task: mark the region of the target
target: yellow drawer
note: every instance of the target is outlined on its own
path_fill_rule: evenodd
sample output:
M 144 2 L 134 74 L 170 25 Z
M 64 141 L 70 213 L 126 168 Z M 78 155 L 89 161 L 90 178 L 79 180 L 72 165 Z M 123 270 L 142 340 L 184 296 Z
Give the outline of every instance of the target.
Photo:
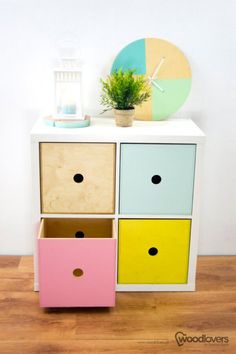
M 178 220 L 160 219 L 156 220 L 126 219 L 121 219 L 119 222 L 119 236 L 118 269 L 118 284 L 183 284 L 187 283 L 188 271 L 189 246 L 190 238 L 191 220 L 184 219 Z
M 41 180 L 41 209 L 43 213 L 114 213 L 115 170 L 115 144 L 109 143 L 41 143 L 40 148 Z

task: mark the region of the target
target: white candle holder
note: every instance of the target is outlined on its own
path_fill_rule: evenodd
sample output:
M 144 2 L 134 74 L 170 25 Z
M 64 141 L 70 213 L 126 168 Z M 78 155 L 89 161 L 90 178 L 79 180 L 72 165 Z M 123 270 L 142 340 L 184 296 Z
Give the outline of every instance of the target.
M 78 59 L 69 57 L 67 58 L 62 58 L 60 61 L 58 66 L 54 69 L 55 91 L 55 112 L 57 118 L 70 119 L 83 119 L 82 108 L 81 92 L 82 72 Z

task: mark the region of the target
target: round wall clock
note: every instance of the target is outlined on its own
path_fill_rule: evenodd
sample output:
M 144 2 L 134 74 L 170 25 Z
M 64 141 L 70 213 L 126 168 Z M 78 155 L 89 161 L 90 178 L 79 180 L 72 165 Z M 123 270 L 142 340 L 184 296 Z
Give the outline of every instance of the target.
M 135 118 L 141 120 L 161 120 L 167 118 L 181 107 L 185 101 L 190 91 L 191 83 L 191 70 L 188 61 L 183 53 L 174 45 L 164 40 L 155 38 L 140 39 L 130 43 L 119 52 L 114 61 L 111 72 L 122 68 L 123 70 L 134 69 L 136 75 L 144 74 L 151 86 L 151 99 L 140 106 L 136 108 Z

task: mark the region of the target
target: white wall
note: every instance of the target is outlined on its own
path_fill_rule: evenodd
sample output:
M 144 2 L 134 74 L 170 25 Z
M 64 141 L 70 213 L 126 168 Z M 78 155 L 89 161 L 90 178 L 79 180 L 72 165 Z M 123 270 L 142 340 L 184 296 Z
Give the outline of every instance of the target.
M 157 37 L 169 40 L 181 48 L 189 58 L 193 73 L 193 84 L 190 97 L 178 115 L 190 116 L 207 134 L 204 159 L 203 186 L 201 215 L 200 254 L 236 254 L 236 146 L 235 141 L 236 129 L 236 23 L 235 19 L 236 5 L 235 0 L 201 0 L 197 1 L 183 0 L 129 0 L 111 1 L 79 0 L 0 0 L 0 167 L 0 254 L 32 254 L 32 240 L 30 220 L 30 167 L 29 132 L 39 114 L 50 109 L 53 98 L 52 64 L 57 54 L 58 42 L 64 38 L 76 38 L 78 50 L 85 65 L 84 103 L 88 111 L 97 110 L 99 106 L 99 78 L 108 73 L 112 61 L 117 53 L 125 44 L 142 37 Z

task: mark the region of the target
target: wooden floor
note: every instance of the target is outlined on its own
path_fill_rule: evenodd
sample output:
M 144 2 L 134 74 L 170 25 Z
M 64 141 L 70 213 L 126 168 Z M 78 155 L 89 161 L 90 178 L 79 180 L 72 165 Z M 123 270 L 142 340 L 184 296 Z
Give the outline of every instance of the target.
M 62 309 L 44 310 L 38 307 L 38 293 L 33 292 L 33 274 L 32 257 L 1 256 L 0 261 L 0 354 L 14 353 L 25 354 L 89 353 L 130 354 L 141 353 L 145 354 L 162 353 L 228 353 L 232 354 L 236 353 L 236 257 L 199 257 L 198 262 L 197 291 L 190 293 L 117 293 L 117 306 L 113 309 Z M 229 344 L 191 342 L 178 346 L 175 337 L 175 332 L 182 332 L 189 337 L 199 337 L 203 335 L 210 337 L 229 337 Z

